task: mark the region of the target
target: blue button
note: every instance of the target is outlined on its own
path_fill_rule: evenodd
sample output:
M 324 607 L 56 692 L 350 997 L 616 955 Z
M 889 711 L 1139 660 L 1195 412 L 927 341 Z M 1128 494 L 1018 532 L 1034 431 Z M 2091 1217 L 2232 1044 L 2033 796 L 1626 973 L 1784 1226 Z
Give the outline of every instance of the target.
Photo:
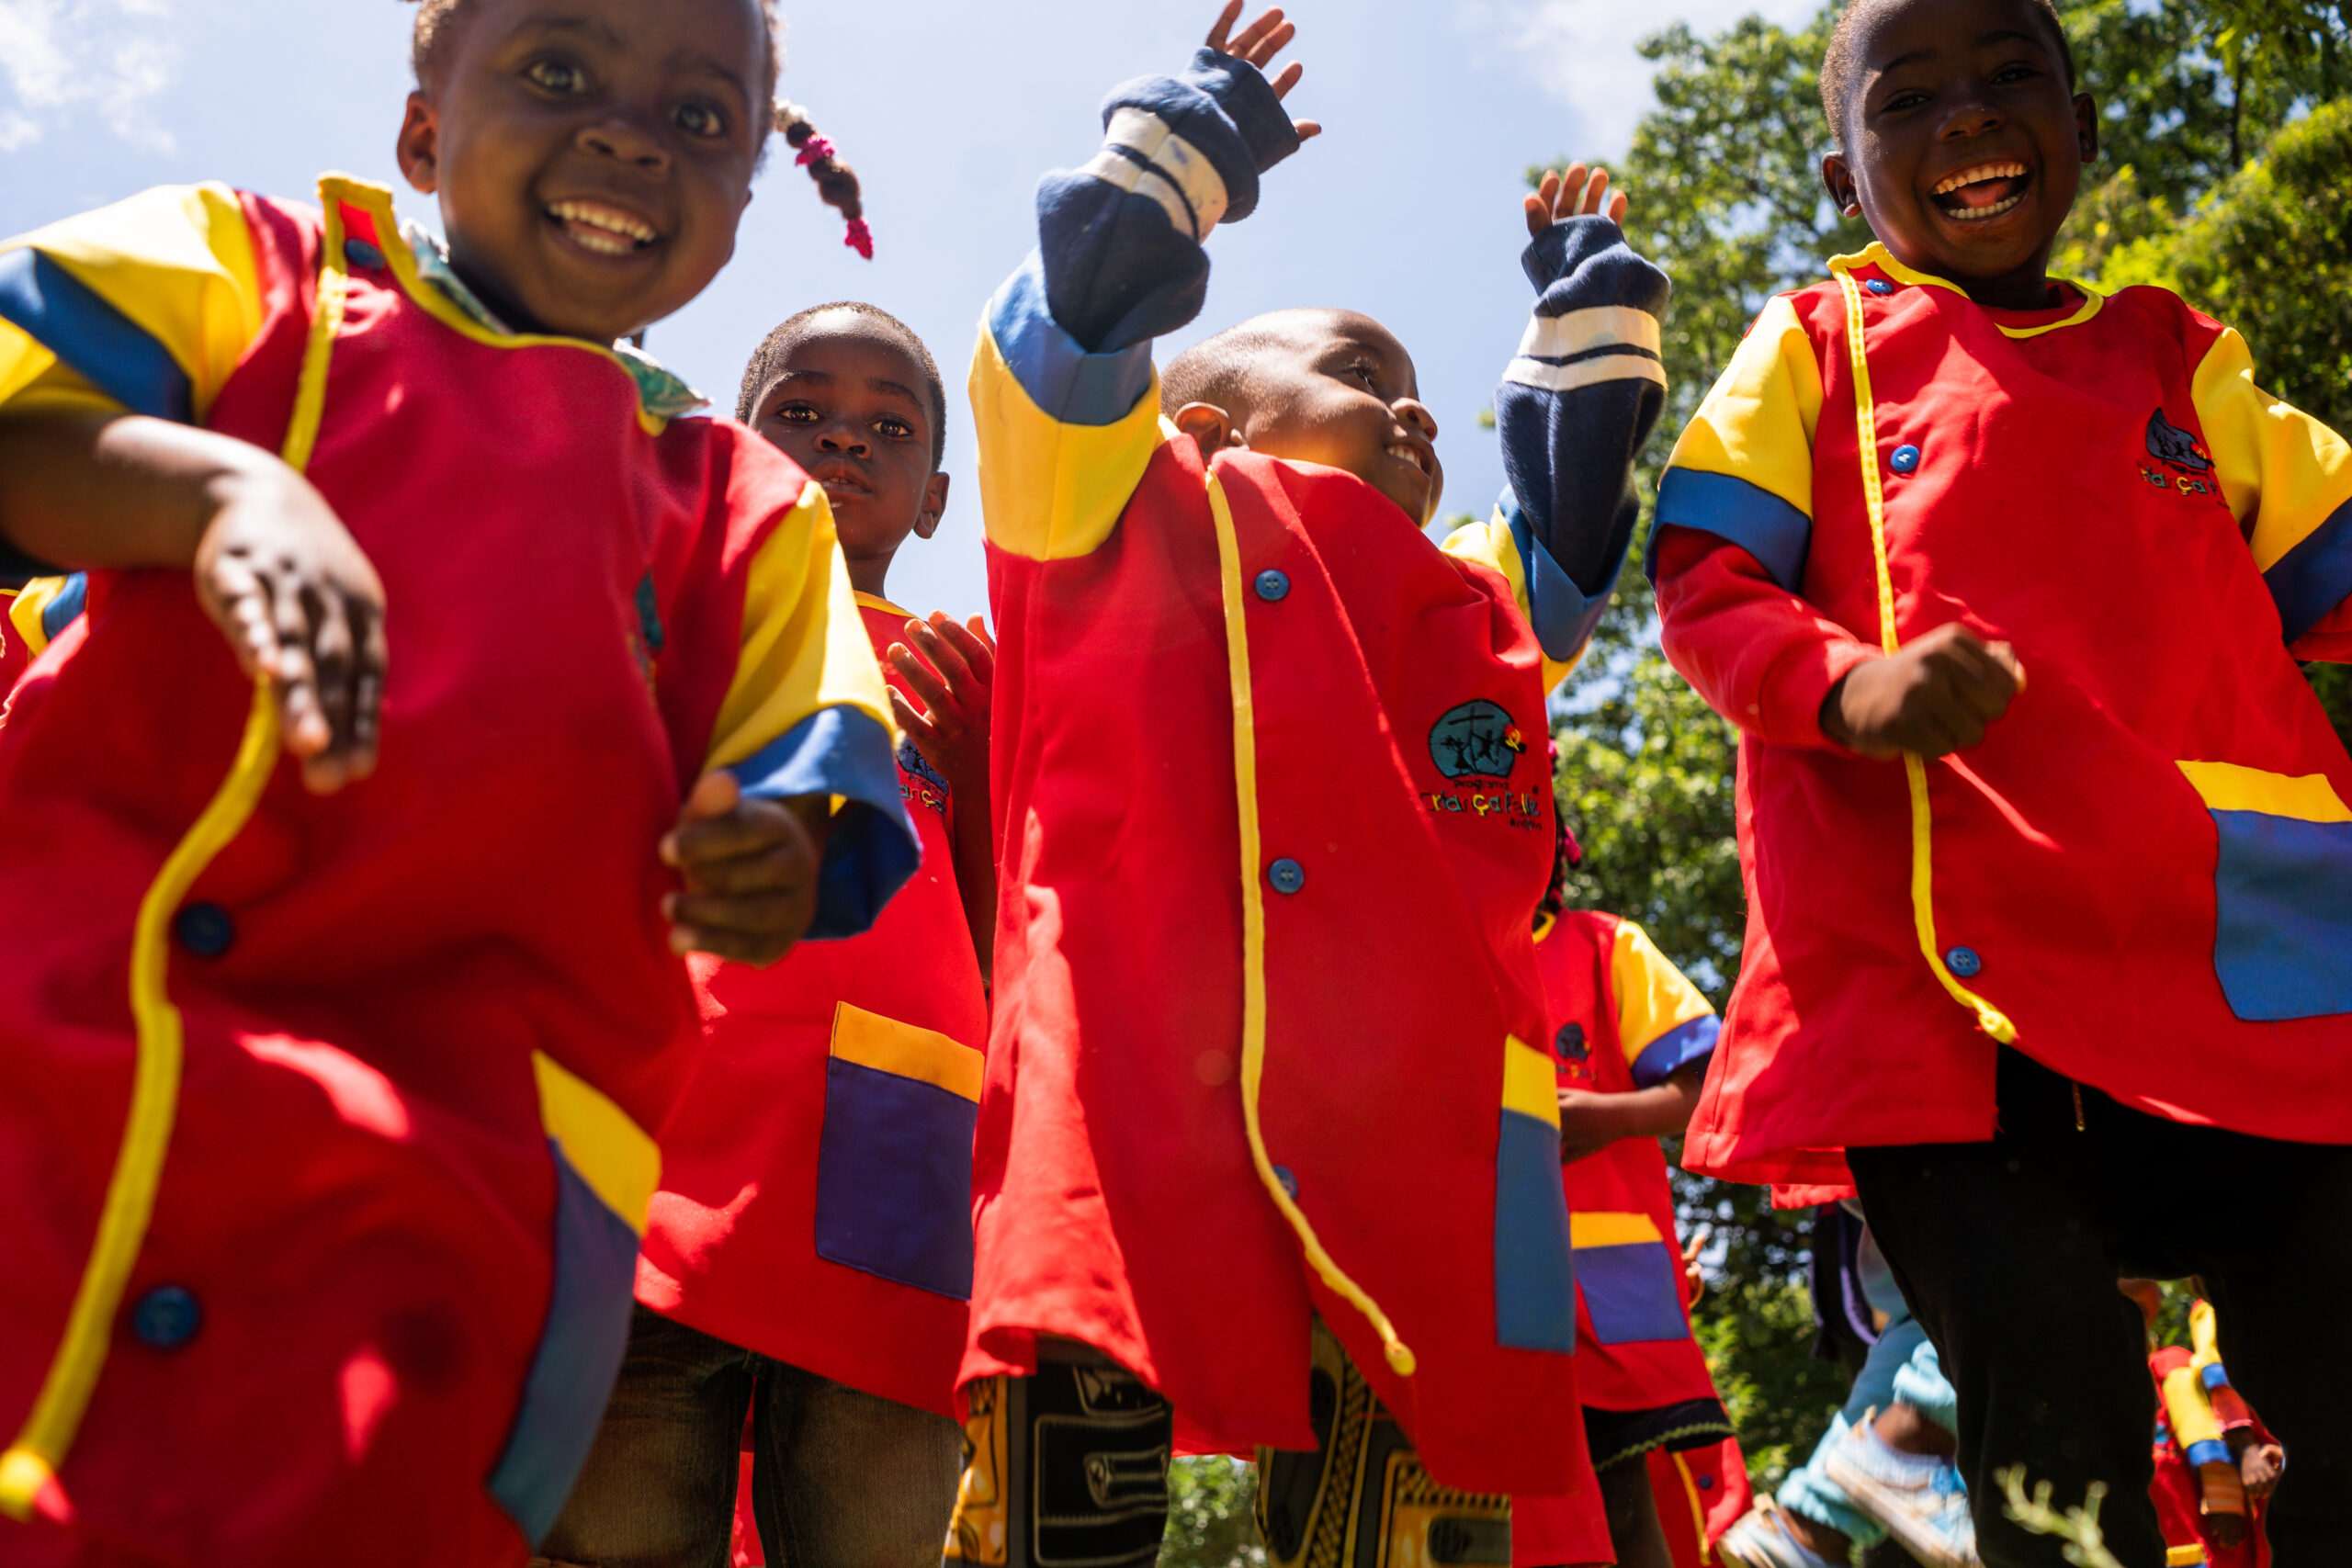
M 1285 1195 L 1295 1201 L 1298 1195 L 1298 1185 L 1294 1175 L 1286 1167 L 1275 1166 L 1273 1171 L 1276 1180 Z
M 1946 965 L 1953 975 L 1964 979 L 1972 977 L 1980 973 L 1983 964 L 1980 954 L 1971 947 L 1956 946 L 1948 951 L 1945 956 Z
M 1890 466 L 1896 474 L 1909 474 L 1917 469 L 1921 459 L 1921 451 L 1917 446 L 1906 444 L 1897 447 L 1890 457 Z
M 1866 281 L 1865 286 L 1869 291 L 1875 295 L 1885 296 L 1893 292 L 1894 285 L 1884 278 L 1873 278 Z
M 180 944 L 193 955 L 204 958 L 217 958 L 226 953 L 232 945 L 235 938 L 234 923 L 230 915 L 218 905 L 205 902 L 186 905 L 175 918 L 173 931 Z
M 1263 601 L 1277 602 L 1284 598 L 1290 591 L 1290 581 L 1280 570 L 1269 569 L 1259 573 L 1254 581 L 1255 592 Z
M 1695 1484 L 1700 1491 L 1709 1491 L 1713 1489 L 1716 1483 L 1715 1478 L 1712 1475 L 1703 1474 L 1695 1478 Z
M 1305 872 L 1300 863 L 1289 858 L 1274 860 L 1269 869 L 1269 880 L 1277 892 L 1286 895 L 1295 894 L 1302 888 L 1305 879 Z
M 175 1350 L 191 1340 L 201 1327 L 203 1313 L 198 1298 L 183 1286 L 159 1285 L 142 1295 L 132 1309 L 130 1325 L 134 1337 L 144 1345 L 159 1350 Z
M 347 264 L 352 267 L 366 270 L 382 268 L 385 264 L 385 257 L 376 247 L 362 240 L 349 239 L 345 245 L 345 254 Z

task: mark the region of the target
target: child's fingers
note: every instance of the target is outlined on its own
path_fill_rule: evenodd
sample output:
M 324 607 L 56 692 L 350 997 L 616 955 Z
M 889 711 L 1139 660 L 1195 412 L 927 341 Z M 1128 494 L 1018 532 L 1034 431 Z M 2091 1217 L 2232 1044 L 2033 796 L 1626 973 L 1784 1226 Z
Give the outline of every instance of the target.
M 780 807 L 770 809 L 733 811 L 723 816 L 684 821 L 663 839 L 663 859 L 673 866 L 699 877 L 707 867 L 718 863 L 768 852 L 806 835 Z
M 1583 186 L 1575 208 L 1576 214 L 1580 216 L 1598 215 L 1602 209 L 1602 205 L 1611 179 L 1605 168 L 1594 167 Z
M 741 798 L 740 783 L 732 773 L 723 770 L 715 770 L 699 777 L 681 808 L 682 819 L 689 821 L 724 817 L 735 809 Z
M 1227 52 L 1227 39 L 1231 28 L 1242 12 L 1244 0 L 1227 0 L 1206 38 L 1207 46 L 1221 52 Z
M 673 896 L 667 905 L 673 925 L 707 936 L 728 932 L 751 937 L 797 935 L 795 912 L 802 913 L 797 926 L 805 929 L 806 914 L 802 910 L 811 895 L 805 886 L 786 891 L 723 895 L 682 894 Z
M 1271 83 L 1273 93 L 1278 100 L 1286 96 L 1303 76 L 1304 68 L 1302 62 L 1293 62 L 1284 66 L 1279 74 Z
M 988 650 L 991 670 L 997 648 L 997 643 L 988 626 L 984 616 L 976 613 L 967 618 L 966 628 L 973 638 L 979 642 Z
M 1628 197 L 1622 191 L 1618 191 L 1610 200 L 1607 215 L 1611 222 L 1623 224 L 1628 207 Z
M 311 654 L 310 621 L 300 588 L 281 579 L 269 581 L 270 626 L 276 647 L 270 668 L 277 691 L 283 738 L 288 752 L 306 761 L 324 752 L 333 736 L 321 706 Z
M 905 695 L 894 687 L 886 688 L 894 717 L 899 728 L 915 742 L 918 750 L 923 750 L 926 740 L 935 738 L 936 730 L 928 715 L 914 707 Z
M 946 638 L 937 627 L 926 622 L 915 621 L 909 624 L 910 636 L 925 660 L 952 691 L 961 691 L 974 683 L 974 674 L 961 649 Z
M 684 873 L 689 895 L 745 896 L 794 891 L 808 885 L 816 874 L 818 858 L 805 833 L 797 833 L 752 847 L 744 853 L 703 856 L 690 860 Z
M 1309 119 L 1293 121 L 1294 132 L 1302 142 L 1313 139 L 1322 133 L 1323 129 L 1318 121 Z
M 960 625 L 942 611 L 935 614 L 931 624 L 943 639 L 954 646 L 966 663 L 968 672 L 975 681 L 984 684 L 991 682 L 995 659 L 993 643 L 987 637 L 984 626 L 978 616 L 974 616 L 970 626 Z
M 1573 164 L 1560 173 L 1558 184 L 1552 193 L 1553 217 L 1555 222 L 1576 215 L 1579 199 L 1589 182 L 1589 166 L 1580 162 Z
M 1261 68 L 1295 34 L 1295 28 L 1285 22 L 1280 7 L 1272 7 L 1262 13 L 1234 39 L 1227 51 Z
M 353 707 L 351 728 L 354 777 L 365 777 L 375 769 L 380 737 L 382 702 L 388 671 L 389 655 L 384 617 L 379 605 L 366 601 L 354 601 L 347 611 L 357 628 L 356 650 L 353 678 Z
M 2026 672 L 2011 644 L 2006 641 L 1996 641 L 1985 646 L 1985 654 L 2008 675 L 2014 683 L 2014 691 L 2021 693 L 2027 686 Z
M 888 656 L 893 665 L 914 691 L 935 721 L 939 716 L 958 706 L 949 689 L 935 673 L 902 644 L 893 644 L 888 650 Z

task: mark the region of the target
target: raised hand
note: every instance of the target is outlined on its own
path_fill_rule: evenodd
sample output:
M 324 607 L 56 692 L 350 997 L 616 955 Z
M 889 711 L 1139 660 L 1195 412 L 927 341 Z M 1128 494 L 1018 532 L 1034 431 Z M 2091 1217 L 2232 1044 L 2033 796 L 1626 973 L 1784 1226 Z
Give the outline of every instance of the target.
M 1294 60 L 1276 73 L 1270 69 L 1274 57 L 1295 38 L 1296 28 L 1279 7 L 1269 8 L 1237 36 L 1228 36 L 1243 12 L 1245 0 L 1227 0 L 1205 39 L 1208 48 L 1242 59 L 1266 75 L 1278 100 L 1284 97 L 1303 76 L 1303 64 Z M 1314 120 L 1295 120 L 1294 131 L 1303 141 L 1319 134 L 1321 126 Z
M 1605 168 L 1577 163 L 1561 171 L 1545 171 L 1536 190 L 1524 197 L 1523 208 L 1531 237 L 1539 234 L 1555 223 L 1574 216 L 1605 215 L 1611 222 L 1623 223 L 1629 201 L 1624 191 L 1610 192 L 1611 177 Z
M 923 758 L 946 779 L 950 789 L 974 811 L 984 809 L 987 787 L 994 645 L 980 616 L 974 615 L 967 626 L 959 625 L 944 612 L 935 612 L 928 622 L 911 619 L 904 626 L 908 642 L 890 645 L 886 656 L 922 702 L 919 710 L 893 687 L 889 694 L 895 720 Z
M 762 966 L 784 955 L 806 931 L 816 911 L 817 886 L 828 829 L 829 799 L 814 796 L 785 801 L 743 797 L 735 776 L 720 770 L 699 778 L 682 807 L 677 825 L 660 843 L 661 859 L 679 873 L 684 889 L 664 897 L 663 915 L 671 923 L 670 946 L 680 954 L 696 951 Z

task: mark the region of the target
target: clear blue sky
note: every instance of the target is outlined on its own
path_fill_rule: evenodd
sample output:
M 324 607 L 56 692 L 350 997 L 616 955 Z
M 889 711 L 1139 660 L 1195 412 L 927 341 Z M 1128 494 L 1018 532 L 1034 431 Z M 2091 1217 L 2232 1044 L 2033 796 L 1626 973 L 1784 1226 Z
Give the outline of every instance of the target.
M 1649 97 L 1635 38 L 1677 18 L 1711 29 L 1752 8 L 1784 22 L 1811 11 L 1811 0 L 1297 0 L 1305 81 L 1290 101 L 1327 132 L 1271 176 L 1258 215 L 1216 234 L 1208 310 L 1189 337 L 1266 309 L 1305 303 L 1353 306 L 1385 321 L 1414 354 L 1449 476 L 1444 510 L 1487 512 L 1501 481 L 1493 437 L 1476 424 L 1521 328 L 1531 294 L 1515 263 L 1525 236 L 1517 207 L 1525 165 L 1554 155 L 1617 152 Z M 842 297 L 866 298 L 907 320 L 929 342 L 950 383 L 951 507 L 936 538 L 910 545 L 890 577 L 893 596 L 915 610 L 985 608 L 970 429 L 960 391 L 982 304 L 1031 243 L 1030 193 L 1041 171 L 1084 162 L 1098 142 L 1097 102 L 1120 79 L 1180 66 L 1213 16 L 1209 0 L 842 1 L 828 6 L 786 3 L 788 63 L 781 91 L 806 106 L 861 173 L 878 251 L 869 265 L 841 246 L 839 225 L 787 159 L 775 158 L 741 229 L 735 261 L 697 301 L 651 332 L 648 347 L 729 412 L 743 360 L 770 325 L 800 307 Z M 319 172 L 335 169 L 398 184 L 390 149 L 407 89 L 410 6 L 392 0 L 0 0 L 0 236 L 162 183 L 213 178 L 277 195 L 310 197 Z M 439 227 L 429 203 L 404 192 L 403 211 Z

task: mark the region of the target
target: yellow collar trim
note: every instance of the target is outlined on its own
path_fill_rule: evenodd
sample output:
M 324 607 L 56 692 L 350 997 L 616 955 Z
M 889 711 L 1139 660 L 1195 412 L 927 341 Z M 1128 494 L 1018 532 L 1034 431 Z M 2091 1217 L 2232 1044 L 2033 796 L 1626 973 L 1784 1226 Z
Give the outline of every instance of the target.
M 1831 271 L 1871 265 L 1907 285 L 1943 288 L 1967 299 L 1966 291 L 1950 280 L 1909 268 L 1894 257 L 1880 242 L 1873 241 L 1861 253 L 1832 258 Z M 2084 322 L 2098 315 L 2106 295 L 2076 279 L 2062 279 L 2083 295 L 2083 305 L 2067 318 L 2032 327 L 2017 328 L 1995 322 L 1999 331 L 2011 339 L 2026 339 Z
M 345 270 L 340 249 L 345 238 L 337 209 L 346 204 L 372 218 L 379 251 L 405 296 L 435 319 L 469 339 L 492 346 L 510 348 L 546 346 L 572 348 L 605 358 L 630 380 L 639 425 L 648 434 L 660 434 L 670 421 L 648 410 L 641 383 L 626 360 L 614 348 L 586 340 L 554 334 L 499 331 L 481 321 L 424 276 L 415 256 L 401 233 L 389 186 L 346 175 L 329 173 L 319 179 L 319 199 L 328 220 L 327 243 L 337 252 L 323 258 L 329 270 Z
M 1533 929 L 1533 942 L 1539 945 L 1550 936 L 1557 925 L 1557 918 L 1555 914 L 1547 912 L 1542 915 Z
M 914 618 L 911 614 L 901 606 L 883 597 L 854 590 L 854 598 L 860 607 L 876 610 L 899 615 L 910 619 Z

